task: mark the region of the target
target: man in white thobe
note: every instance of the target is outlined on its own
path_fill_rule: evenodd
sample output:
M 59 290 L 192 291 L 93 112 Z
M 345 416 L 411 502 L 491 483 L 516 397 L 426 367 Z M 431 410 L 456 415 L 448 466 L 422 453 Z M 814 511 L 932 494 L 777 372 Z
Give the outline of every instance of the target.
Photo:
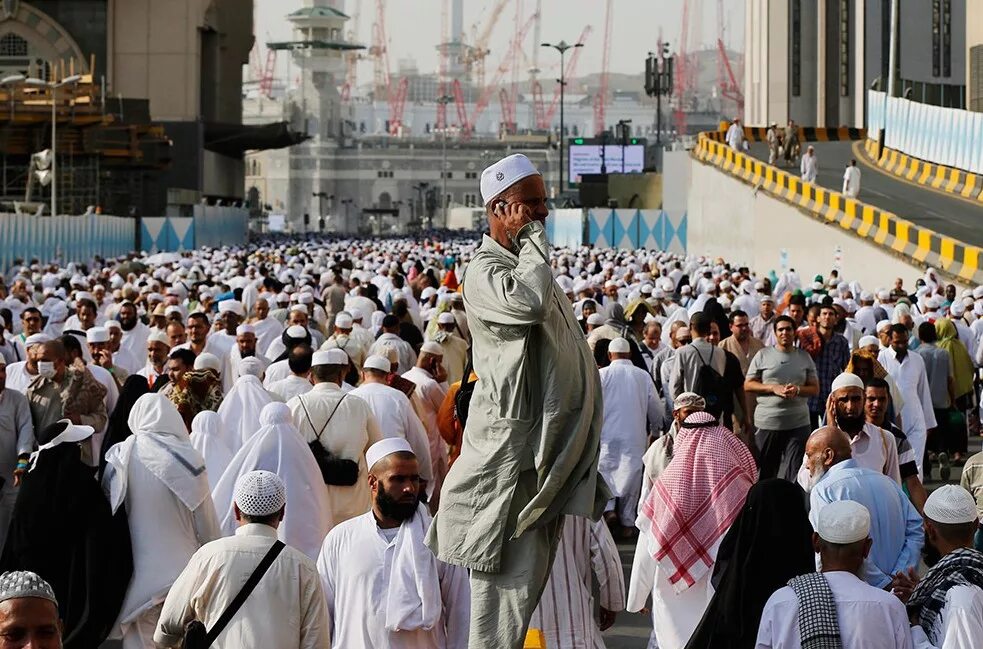
M 904 426 L 904 431 L 914 451 L 920 479 L 924 479 L 923 460 L 927 439 L 927 431 L 937 426 L 925 364 L 920 355 L 909 351 L 908 346 L 909 336 L 903 325 L 892 325 L 890 334 L 891 346 L 881 351 L 877 359 L 894 381 L 904 400 L 900 415 Z
M 135 305 L 129 301 L 123 301 L 119 310 L 118 319 L 123 333 L 120 343 L 120 351 L 124 350 L 137 358 L 143 358 L 145 354 L 147 339 L 150 334 L 150 329 L 138 319 Z
M 147 337 L 146 354 L 147 362 L 136 374 L 144 377 L 147 381 L 148 387 L 151 391 L 158 379 L 167 373 L 167 363 L 170 350 L 170 342 L 164 332 L 154 331 Z
M 368 351 L 369 355 L 382 354 L 381 349 L 385 346 L 395 347 L 398 353 L 399 365 L 397 372 L 402 374 L 410 370 L 416 363 L 417 355 L 410 344 L 399 337 L 399 320 L 394 316 L 388 315 L 383 319 L 382 328 L 382 333 Z
M 270 362 L 264 357 L 257 353 L 257 338 L 255 328 L 248 324 L 240 324 L 236 330 L 236 342 L 225 357 L 222 371 L 223 393 L 228 394 L 235 382 L 243 373 L 240 366 L 244 358 L 253 358 L 262 364 L 264 373 Z
M 269 317 L 270 305 L 271 298 L 260 296 L 254 304 L 252 309 L 254 316 L 247 322 L 254 328 L 257 341 L 257 348 L 263 351 L 267 350 L 274 341 L 280 339 L 284 329 L 283 324 L 274 318 Z
M 108 494 L 113 514 L 125 503 L 132 545 L 133 574 L 117 623 L 123 642 L 123 649 L 150 649 L 154 647 L 153 636 L 167 592 L 195 552 L 203 545 L 221 536 L 211 496 L 203 457 L 191 446 L 183 419 L 171 402 L 162 394 L 152 393 L 139 397 L 130 412 L 127 423 L 133 435 L 112 447 L 106 455 L 107 466 L 103 476 L 103 488 Z
M 954 485 L 944 485 L 933 492 L 925 502 L 924 511 L 926 538 L 943 557 L 919 580 L 912 580 L 902 575 L 895 579 L 895 592 L 906 602 L 915 622 L 911 629 L 913 644 L 916 649 L 976 649 L 983 639 L 983 554 L 973 548 L 973 540 L 979 521 L 976 503 L 972 495 L 962 487 Z
M 538 607 L 533 615 L 529 628 L 542 630 L 548 649 L 605 649 L 601 633 L 614 624 L 617 612 L 625 610 L 625 587 L 623 570 L 618 549 L 604 521 L 593 522 L 583 517 L 565 516 L 561 538 L 551 573 Z M 600 615 L 599 625 L 594 619 L 594 599 L 592 593 L 592 573 L 598 584 Z
M 604 424 L 602 430 L 598 469 L 615 497 L 607 504 L 607 512 L 615 512 L 620 525 L 629 533 L 634 532 L 642 481 L 642 457 L 646 451 L 647 423 L 654 430 L 660 429 L 664 416 L 663 405 L 656 392 L 651 375 L 632 364 L 630 345 L 626 339 L 619 337 L 610 342 L 608 354 L 612 364 L 599 371 L 604 405 Z
M 332 514 L 332 526 L 364 513 L 371 505 L 364 454 L 370 446 L 385 437 L 368 404 L 363 399 L 344 392 L 341 388 L 344 376 L 348 369 L 348 357 L 341 349 L 332 350 L 313 352 L 311 377 L 314 382 L 313 389 L 288 401 L 293 421 L 306 443 L 318 442 L 329 453 L 340 459 L 355 461 L 358 465 L 358 480 L 352 485 L 325 485 Z
M 431 504 L 431 510 L 435 512 L 441 484 L 449 468 L 447 444 L 442 438 L 438 428 L 437 417 L 447 393 L 447 388 L 444 382 L 447 373 L 442 369 L 443 350 L 440 345 L 432 341 L 428 341 L 423 344 L 416 365 L 411 370 L 403 374 L 403 378 L 410 380 L 416 385 L 412 399 L 413 405 L 428 436 L 434 480 L 433 492 L 435 499 Z
M 813 535 L 813 545 L 821 558 L 822 572 L 803 575 L 795 578 L 769 598 L 763 611 L 756 642 L 756 649 L 800 649 L 809 639 L 812 646 L 827 646 L 815 643 L 822 638 L 844 648 L 883 649 L 910 649 L 912 645 L 907 614 L 899 599 L 890 592 L 871 586 L 858 577 L 872 544 L 869 534 L 871 516 L 865 507 L 854 501 L 844 500 L 830 504 L 821 511 Z M 802 638 L 802 630 L 809 630 L 809 638 Z
M 742 151 L 745 139 L 742 125 L 740 119 L 734 119 L 727 131 L 725 138 L 728 145 L 729 146 L 736 151 Z
M 813 146 L 809 146 L 804 156 L 802 156 L 800 166 L 801 178 L 802 182 L 815 183 L 818 173 L 818 160 Z
M 253 471 L 243 475 L 236 481 L 234 505 L 237 528 L 234 535 L 208 543 L 195 553 L 168 593 L 154 637 L 158 648 L 165 649 L 180 647 L 184 639 L 186 623 L 199 619 L 210 631 L 249 577 L 277 542 L 277 530 L 283 518 L 286 501 L 286 488 L 278 475 L 268 471 Z M 215 649 L 238 649 L 246 647 L 275 647 L 279 649 L 321 649 L 330 645 L 329 623 L 321 584 L 314 561 L 291 546 L 283 546 L 278 552 L 249 596 L 212 644 Z M 269 621 L 290 621 L 286 627 Z
M 374 444 L 366 454 L 370 470 L 368 481 L 373 496 L 371 510 L 336 527 L 325 538 L 317 564 L 323 585 L 332 627 L 331 646 L 365 649 L 464 649 L 468 642 L 470 599 L 467 570 L 438 561 L 424 544 L 426 530 L 430 523 L 430 515 L 420 501 L 422 489 L 420 470 L 425 464 L 418 461 L 407 441 L 400 438 L 388 438 Z
M 437 317 L 438 325 L 437 330 L 431 339 L 441 346 L 443 353 L 443 366 L 447 372 L 447 381 L 449 386 L 463 379 L 466 370 L 468 358 L 468 344 L 457 332 L 457 324 L 453 314 L 449 312 L 444 312 Z
M 393 366 L 387 357 L 372 355 L 367 358 L 363 367 L 363 383 L 349 393 L 367 402 L 379 425 L 383 437 L 402 437 L 409 442 L 420 463 L 420 472 L 427 485 L 427 493 L 432 494 L 433 475 L 428 436 L 409 399 L 400 391 L 387 385 L 386 378 Z
M 311 364 L 313 352 L 309 346 L 304 345 L 293 348 L 289 353 L 287 360 L 290 373 L 288 377 L 268 383 L 264 382 L 264 386 L 271 394 L 288 403 L 293 397 L 309 392 L 312 388 L 310 377 Z
M 852 158 L 850 164 L 846 166 L 843 179 L 843 186 L 842 191 L 843 195 L 849 198 L 855 198 L 859 195 L 861 180 L 861 172 L 857 165 L 857 161 Z

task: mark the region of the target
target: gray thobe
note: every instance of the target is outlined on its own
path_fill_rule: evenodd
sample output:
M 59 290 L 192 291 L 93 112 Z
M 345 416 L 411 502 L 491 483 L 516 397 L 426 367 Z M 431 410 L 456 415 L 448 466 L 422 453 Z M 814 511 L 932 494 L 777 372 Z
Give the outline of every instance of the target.
M 0 552 L 3 548 L 18 490 L 14 485 L 13 475 L 19 455 L 29 454 L 33 451 L 35 439 L 30 408 L 27 398 L 19 392 L 9 389 L 0 389 L 0 478 L 3 482 L 0 491 Z

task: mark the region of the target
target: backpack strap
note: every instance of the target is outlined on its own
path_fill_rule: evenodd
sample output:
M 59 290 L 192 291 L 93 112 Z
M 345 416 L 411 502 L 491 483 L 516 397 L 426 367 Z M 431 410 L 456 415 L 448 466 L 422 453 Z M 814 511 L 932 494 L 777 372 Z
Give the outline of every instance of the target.
M 234 599 L 225 610 L 212 628 L 207 632 L 205 647 L 210 647 L 225 628 L 244 603 L 286 545 L 278 539 L 268 551 Z

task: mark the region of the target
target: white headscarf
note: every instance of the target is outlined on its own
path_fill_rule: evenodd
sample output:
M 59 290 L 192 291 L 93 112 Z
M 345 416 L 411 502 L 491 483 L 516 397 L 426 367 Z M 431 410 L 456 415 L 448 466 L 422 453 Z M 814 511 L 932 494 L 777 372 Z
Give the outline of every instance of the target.
M 223 534 L 232 535 L 236 527 L 233 505 L 235 483 L 240 476 L 255 470 L 266 470 L 277 474 L 286 485 L 287 501 L 284 519 L 278 529 L 278 535 L 281 540 L 316 560 L 319 554 L 321 545 L 331 526 L 332 517 L 324 481 L 311 451 L 292 422 L 291 412 L 285 403 L 273 402 L 264 407 L 258 418 L 261 427 L 244 444 L 232 460 L 212 493 Z
M 136 401 L 128 416 L 128 425 L 133 435 L 110 449 L 106 457 L 107 467 L 103 480 L 104 489 L 108 492 L 112 511 L 116 512 L 125 499 L 129 464 L 134 456 L 152 473 L 161 480 L 176 497 L 191 511 L 196 510 L 209 495 L 209 487 L 204 459 L 191 443 L 181 416 L 169 399 L 158 393 L 150 393 L 142 396 Z
M 192 422 L 190 438 L 193 447 L 200 452 L 205 461 L 210 489 L 215 488 L 235 454 L 228 444 L 223 429 L 221 419 L 217 413 L 210 411 L 202 411 L 196 415 Z
M 218 410 L 231 450 L 235 452 L 249 439 L 256 430 L 256 423 L 260 418 L 260 413 L 265 406 L 274 400 L 256 376 L 246 375 L 238 378 L 231 389 L 223 400 Z

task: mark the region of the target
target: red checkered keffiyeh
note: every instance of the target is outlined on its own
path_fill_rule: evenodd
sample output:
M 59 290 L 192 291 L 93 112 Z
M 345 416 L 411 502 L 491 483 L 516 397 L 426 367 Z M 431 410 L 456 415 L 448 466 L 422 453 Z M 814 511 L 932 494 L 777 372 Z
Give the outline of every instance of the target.
M 668 580 L 676 592 L 682 592 L 702 578 L 714 563 L 709 551 L 728 529 L 743 506 L 747 493 L 758 477 L 756 464 L 748 448 L 729 430 L 722 426 L 709 413 L 700 412 L 689 415 L 677 434 L 673 459 L 657 481 L 642 506 L 639 517 L 639 528 L 648 541 L 648 548 L 654 558 L 668 575 Z

